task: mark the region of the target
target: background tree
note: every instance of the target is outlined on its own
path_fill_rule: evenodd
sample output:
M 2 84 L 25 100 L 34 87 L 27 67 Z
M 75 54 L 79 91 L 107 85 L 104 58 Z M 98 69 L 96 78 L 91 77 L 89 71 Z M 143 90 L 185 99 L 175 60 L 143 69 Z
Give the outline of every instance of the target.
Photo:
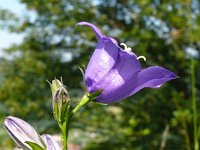
M 180 78 L 180 79 L 169 82 L 160 89 L 152 90 L 146 89 L 131 97 L 127 100 L 107 106 L 103 106 L 92 103 L 85 109 L 88 111 L 81 111 L 74 121 L 73 128 L 79 131 L 79 136 L 70 140 L 81 144 L 87 149 L 130 149 L 134 147 L 134 149 L 188 149 L 192 148 L 193 140 L 191 97 L 191 81 L 190 58 L 196 59 L 196 72 L 199 72 L 200 40 L 200 2 L 197 0 L 182 0 L 168 1 L 154 0 L 150 1 L 144 0 L 125 0 L 97 1 L 83 0 L 76 2 L 72 0 L 43 0 L 39 1 L 21 0 L 21 3 L 25 4 L 27 8 L 35 11 L 38 17 L 33 21 L 29 18 L 25 18 L 22 23 L 17 26 L 12 24 L 8 24 L 11 31 L 25 34 L 24 41 L 19 45 L 14 45 L 4 51 L 13 57 L 10 59 L 2 59 L 0 63 L 1 78 L 0 93 L 1 120 L 8 115 L 14 115 L 25 119 L 33 124 L 43 132 L 55 133 L 57 130 L 56 124 L 52 117 L 50 101 L 51 97 L 49 85 L 46 81 L 62 76 L 65 84 L 70 90 L 72 98 L 77 100 L 81 94 L 82 78 L 78 66 L 86 65 L 92 53 L 96 43 L 95 37 L 89 28 L 85 29 L 78 27 L 74 25 L 82 20 L 94 23 L 104 30 L 104 33 L 114 37 L 121 43 L 123 42 L 130 46 L 137 55 L 143 55 L 147 58 L 146 62 L 141 61 L 143 67 L 155 65 L 163 66 L 175 72 Z M 7 24 L 11 19 L 17 21 L 16 16 L 9 13 L 10 17 L 1 17 Z M 199 90 L 200 85 L 199 74 L 196 74 L 196 88 Z M 197 93 L 198 107 L 199 105 L 199 93 Z M 5 136 L 0 136 L 1 139 L 5 139 Z M 6 144 L 5 140 L 0 141 L 4 141 L 2 145 Z M 86 136 L 89 140 L 85 141 Z

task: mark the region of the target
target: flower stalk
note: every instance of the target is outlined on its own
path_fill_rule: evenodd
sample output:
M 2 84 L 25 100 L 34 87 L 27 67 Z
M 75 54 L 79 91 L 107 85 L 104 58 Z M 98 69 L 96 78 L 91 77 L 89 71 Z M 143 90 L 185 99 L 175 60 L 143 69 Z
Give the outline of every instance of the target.
M 65 122 L 61 124 L 59 122 L 59 126 L 61 130 L 62 135 L 61 139 L 62 137 L 62 140 L 63 150 L 67 150 L 68 148 L 68 143 L 67 145 L 69 131 L 71 119 L 67 121 L 65 121 Z
M 85 94 L 80 101 L 75 107 L 72 112 L 72 114 L 75 114 L 81 107 L 85 105 L 90 101 L 90 97 L 86 94 Z
M 90 98 L 85 94 L 80 101 L 74 108 L 74 109 L 66 114 L 66 118 L 64 122 L 58 122 L 60 129 L 61 129 L 62 137 L 63 150 L 67 150 L 68 148 L 68 143 L 67 145 L 69 130 L 70 126 L 73 115 L 82 107 L 87 104 L 90 100 Z
M 194 138 L 194 150 L 199 150 L 198 136 L 197 125 L 198 127 L 197 116 L 197 109 L 196 102 L 196 98 L 195 93 L 196 95 L 195 82 L 195 62 L 192 58 L 191 63 L 191 68 L 192 76 L 191 74 L 192 86 L 192 100 L 193 116 L 193 122 Z
M 91 94 L 87 93 L 85 93 L 77 105 L 70 111 L 69 110 L 67 114 L 65 114 L 66 116 L 66 120 L 63 122 L 58 122 L 59 126 L 61 130 L 62 136 L 63 150 L 67 150 L 68 149 L 67 144 L 68 137 L 70 125 L 71 123 L 71 121 L 73 117 L 77 112 L 77 111 L 88 103 L 93 100 L 98 96 L 101 94 L 102 90 L 98 90 L 96 91 L 95 92 Z

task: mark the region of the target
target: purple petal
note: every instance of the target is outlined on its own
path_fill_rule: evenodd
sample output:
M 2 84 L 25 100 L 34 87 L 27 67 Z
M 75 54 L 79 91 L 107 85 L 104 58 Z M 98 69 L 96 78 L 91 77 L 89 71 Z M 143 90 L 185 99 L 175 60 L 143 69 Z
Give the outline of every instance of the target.
M 76 25 L 85 25 L 91 27 L 96 34 L 98 41 L 96 48 L 91 58 L 86 70 L 85 75 L 85 79 L 87 91 L 91 93 L 91 92 L 95 91 L 93 90 L 94 85 L 100 81 L 110 70 L 115 64 L 118 58 L 119 49 L 118 44 L 116 40 L 110 37 L 107 37 L 102 34 L 99 28 L 92 24 L 87 22 L 81 22 Z
M 132 53 L 128 53 L 124 51 L 119 50 L 119 54 L 117 62 L 103 78 L 97 83 L 96 84 L 93 88 L 94 91 L 99 89 L 103 89 L 103 91 L 100 96 L 96 99 L 98 102 L 102 102 L 107 103 L 115 101 L 122 98 L 126 97 L 126 95 L 122 95 L 122 92 L 126 91 L 128 89 L 124 89 L 124 88 L 130 81 L 134 75 L 141 71 L 141 67 L 139 61 L 138 61 L 136 56 Z
M 156 66 L 154 67 L 150 67 L 139 72 L 137 72 L 130 78 L 124 78 L 124 84 L 115 89 L 111 92 L 112 88 L 112 85 L 109 86 L 111 90 L 109 91 L 105 90 L 105 93 L 102 93 L 97 99 L 98 102 L 107 103 L 118 101 L 122 99 L 126 98 L 134 94 L 140 90 L 146 87 L 154 88 L 158 88 L 159 87 L 166 82 L 173 79 L 177 78 L 177 76 L 175 74 L 168 70 L 161 67 Z
M 88 22 L 80 22 L 75 25 L 83 25 L 88 26 L 95 32 L 97 39 L 99 39 L 103 37 L 103 35 L 100 29 L 94 25 Z
M 33 127 L 29 124 L 21 119 L 15 117 L 10 116 L 6 118 L 4 122 L 6 128 L 8 132 L 11 137 L 18 145 L 24 149 L 32 150 L 31 149 L 25 142 L 28 141 L 33 142 L 37 144 L 42 147 L 44 147 L 41 141 L 41 139 L 40 137 Z
M 62 148 L 61 144 L 59 144 L 53 136 L 47 134 L 43 134 L 41 137 L 46 145 L 46 150 L 62 150 Z
M 87 88 L 88 91 L 91 92 L 93 91 L 93 86 L 103 78 L 111 69 L 116 63 L 118 58 L 119 52 L 118 46 L 115 45 L 110 38 L 104 37 L 103 39 L 99 41 L 95 50 L 91 58 L 86 70 L 85 75 L 86 82 Z
M 166 82 L 173 79 L 177 78 L 177 75 L 170 71 L 162 67 L 156 66 L 152 67 L 150 67 L 142 70 L 138 75 L 138 79 L 136 83 L 134 85 L 135 89 L 132 92 L 132 94 L 136 93 L 136 92 L 145 87 L 155 88 L 159 88 L 161 86 Z

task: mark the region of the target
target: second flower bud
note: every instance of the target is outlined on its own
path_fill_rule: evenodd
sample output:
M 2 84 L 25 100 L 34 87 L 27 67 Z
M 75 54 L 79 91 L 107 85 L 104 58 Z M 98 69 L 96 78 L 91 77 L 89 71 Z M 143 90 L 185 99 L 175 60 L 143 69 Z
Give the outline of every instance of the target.
M 70 111 L 70 99 L 69 94 L 66 88 L 65 87 L 59 80 L 55 79 L 54 81 L 53 79 L 51 86 L 53 99 L 52 100 L 53 113 L 55 120 L 56 120 L 60 123 L 61 123 L 65 122 L 68 117 L 69 117 Z

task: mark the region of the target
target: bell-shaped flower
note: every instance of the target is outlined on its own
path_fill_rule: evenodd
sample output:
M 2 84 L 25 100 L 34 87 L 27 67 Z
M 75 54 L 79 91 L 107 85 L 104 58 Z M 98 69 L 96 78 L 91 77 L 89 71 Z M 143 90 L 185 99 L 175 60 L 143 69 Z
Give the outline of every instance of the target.
M 47 134 L 43 134 L 41 137 L 43 140 L 46 146 L 46 150 L 62 150 L 62 148 L 61 144 L 59 144 L 53 136 Z
M 25 142 L 30 142 L 34 143 L 43 148 L 45 148 L 45 146 L 41 138 L 34 128 L 29 124 L 21 119 L 20 119 L 16 117 L 10 116 L 6 118 L 4 122 L 6 128 L 8 132 L 11 137 L 15 142 L 18 145 L 23 149 L 26 150 L 32 150 L 32 148 Z
M 119 47 L 117 41 L 110 37 L 103 35 L 100 29 L 94 25 L 90 23 L 86 22 L 81 22 L 76 25 L 80 25 L 89 26 L 93 30 L 96 35 L 98 42 L 95 50 L 90 60 L 85 72 L 85 78 L 86 88 L 89 93 L 92 93 L 97 90 L 103 90 L 102 92 L 96 99 L 97 102 L 105 103 L 109 103 L 121 100 L 130 96 L 134 94 L 140 90 L 146 87 L 153 88 L 157 88 L 166 82 L 173 79 L 178 77 L 172 72 L 162 67 L 156 66 L 142 69 L 140 63 L 138 59 L 142 58 L 146 58 L 142 56 L 137 57 L 131 50 L 131 48 L 127 48 L 126 44 L 120 44 L 125 46 L 125 50 Z

